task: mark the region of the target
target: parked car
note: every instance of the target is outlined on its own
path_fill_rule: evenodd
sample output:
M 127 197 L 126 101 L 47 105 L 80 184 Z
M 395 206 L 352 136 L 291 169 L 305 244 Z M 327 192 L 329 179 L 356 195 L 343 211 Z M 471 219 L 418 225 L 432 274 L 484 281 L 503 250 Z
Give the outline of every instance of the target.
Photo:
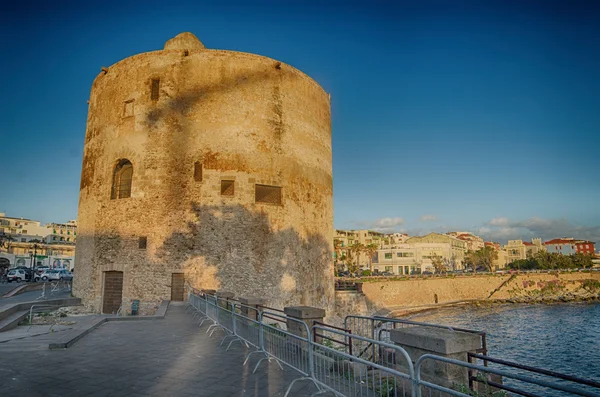
M 49 271 L 47 274 L 48 280 L 72 280 L 73 276 L 71 272 L 65 269 L 56 269 Z
M 41 281 L 39 280 L 45 281 L 49 280 L 49 273 L 53 270 L 48 268 L 46 269 L 42 269 L 42 271 L 36 274 L 34 278 L 34 281 Z
M 28 273 L 25 269 L 13 269 L 8 272 L 7 276 L 7 280 L 9 283 L 13 281 L 19 282 L 23 281 L 27 281 L 31 279 L 30 275 L 29 271 Z

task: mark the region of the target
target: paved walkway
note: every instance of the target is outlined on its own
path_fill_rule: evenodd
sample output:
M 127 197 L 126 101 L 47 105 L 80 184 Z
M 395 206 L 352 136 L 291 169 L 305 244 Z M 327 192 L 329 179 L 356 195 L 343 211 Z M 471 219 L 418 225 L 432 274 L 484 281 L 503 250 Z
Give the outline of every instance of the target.
M 24 292 L 13 296 L 8 298 L 0 298 L 0 310 L 13 304 L 19 303 L 48 300 L 49 299 L 53 299 L 66 298 L 71 297 L 71 291 L 62 286 L 59 290 L 53 292 L 50 285 L 48 284 L 45 291 L 45 298 L 40 298 L 42 294 L 42 290 L 36 290 Z M 16 286 L 12 283 L 14 288 Z
M 185 314 L 185 306 L 172 304 L 164 320 L 131 321 L 105 323 L 67 350 L 48 351 L 47 341 L 53 335 L 47 334 L 0 344 L 0 396 L 197 396 L 201 397 L 236 396 L 283 396 L 288 384 L 300 375 L 291 369 L 280 370 L 276 363 L 263 362 L 255 375 L 251 372 L 259 357 L 254 357 L 249 365 L 241 365 L 247 353 L 245 346 L 235 343 L 229 352 L 225 352 L 225 346 L 219 346 L 221 331 L 217 331 L 210 339 L 205 332 L 207 325 L 199 329 L 189 314 Z M 316 389 L 307 382 L 298 382 L 291 396 L 310 396 Z M 44 343 L 36 343 L 36 338 L 44 339 Z M 28 348 L 19 351 L 19 343 Z

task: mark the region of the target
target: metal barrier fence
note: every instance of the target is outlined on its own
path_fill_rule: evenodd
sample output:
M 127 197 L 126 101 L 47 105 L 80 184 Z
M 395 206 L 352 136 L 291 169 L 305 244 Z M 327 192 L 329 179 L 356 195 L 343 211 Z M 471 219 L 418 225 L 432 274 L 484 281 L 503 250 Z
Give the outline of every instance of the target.
M 417 322 L 409 320 L 376 316 L 372 317 L 353 315 L 345 317 L 344 324 L 344 328 L 351 329 L 353 334 L 366 337 L 380 341 L 391 342 L 390 337 L 391 330 L 399 328 L 414 326 L 419 326 L 446 329 L 465 332 L 479 335 L 481 339 L 481 347 L 475 351 L 478 353 L 487 354 L 487 346 L 486 333 L 484 332 L 452 327 L 436 324 Z M 379 353 L 373 346 L 363 343 L 358 339 L 354 339 L 353 351 L 357 357 L 367 358 L 372 361 L 376 362 L 379 358 Z
M 254 350 L 247 355 L 243 365 L 249 364 L 254 355 L 262 356 L 254 366 L 255 373 L 264 360 L 275 361 L 281 369 L 285 366 L 298 372 L 299 376 L 289 384 L 285 396 L 289 396 L 294 385 L 302 381 L 312 382 L 316 388 L 314 395 L 329 393 L 339 396 L 392 397 L 499 396 L 550 396 L 555 395 L 600 396 L 600 383 L 571 377 L 558 377 L 559 382 L 500 368 L 448 358 L 425 353 L 415 362 L 402 347 L 389 343 L 389 331 L 398 326 L 424 325 L 406 320 L 350 316 L 346 318 L 345 329 L 316 324 L 311 329 L 302 321 L 288 316 L 282 313 L 244 305 L 238 302 L 199 292 L 188 294 L 189 308 L 198 319 L 201 327 L 205 319 L 212 322 L 206 332 L 212 336 L 216 329 L 222 329 L 225 333 L 220 345 L 231 338 L 226 351 L 237 341 Z M 430 372 L 436 366 L 451 367 L 460 374 L 457 382 L 436 378 Z M 484 355 L 472 354 L 470 359 L 506 364 Z M 317 338 L 328 336 L 322 345 Z M 480 333 L 484 349 L 485 333 Z M 442 327 L 435 324 L 425 324 L 425 326 Z M 370 324 L 371 328 L 367 331 L 365 324 Z M 575 384 L 565 384 L 566 379 Z M 332 341 L 337 341 L 337 347 Z

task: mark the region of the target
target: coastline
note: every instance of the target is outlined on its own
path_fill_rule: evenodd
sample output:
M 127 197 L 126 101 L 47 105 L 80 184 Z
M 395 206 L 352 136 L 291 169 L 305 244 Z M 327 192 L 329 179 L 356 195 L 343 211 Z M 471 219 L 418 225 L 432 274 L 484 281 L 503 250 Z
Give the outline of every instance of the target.
M 469 299 L 429 305 L 402 307 L 396 306 L 379 310 L 376 315 L 393 318 L 403 318 L 408 319 L 412 316 L 447 308 L 461 306 L 489 307 L 491 306 L 513 304 L 552 305 L 564 303 L 589 302 L 600 302 L 600 294 L 576 294 L 570 293 L 541 296 L 521 296 L 503 299 Z

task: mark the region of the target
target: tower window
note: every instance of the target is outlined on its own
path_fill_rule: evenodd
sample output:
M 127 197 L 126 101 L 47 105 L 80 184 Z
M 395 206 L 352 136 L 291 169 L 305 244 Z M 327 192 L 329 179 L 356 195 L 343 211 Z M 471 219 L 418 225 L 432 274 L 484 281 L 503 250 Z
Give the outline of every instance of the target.
M 156 78 L 157 79 L 152 79 L 151 84 L 151 100 L 156 101 L 159 99 L 159 93 L 160 83 L 160 79 Z
M 198 161 L 194 163 L 194 180 L 197 182 L 201 182 L 203 179 L 203 167 L 201 162 Z
M 147 237 L 143 236 L 145 237 L 139 237 L 139 241 L 138 244 L 139 249 L 146 249 L 147 247 Z
M 113 174 L 113 182 L 112 186 L 111 199 L 129 198 L 131 194 L 131 190 L 133 171 L 133 167 L 130 161 L 126 159 L 122 159 L 118 161 Z
M 127 100 L 129 101 L 125 101 L 124 104 L 123 117 L 130 117 L 134 115 L 134 101 L 132 100 Z
M 255 203 L 266 203 L 270 204 L 281 205 L 282 199 L 281 187 L 264 185 L 255 184 Z
M 221 195 L 226 196 L 233 196 L 234 194 L 234 181 L 232 180 L 222 180 L 221 183 Z

